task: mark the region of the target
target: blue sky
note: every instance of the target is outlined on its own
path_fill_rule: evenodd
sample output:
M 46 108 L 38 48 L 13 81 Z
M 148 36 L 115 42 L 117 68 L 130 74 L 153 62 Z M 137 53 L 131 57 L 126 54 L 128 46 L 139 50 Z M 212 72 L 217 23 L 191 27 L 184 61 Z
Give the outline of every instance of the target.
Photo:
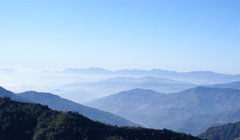
M 148 69 L 157 68 L 180 71 L 209 70 L 218 72 L 235 74 L 240 72 L 240 67 L 239 63 L 240 57 L 240 0 L 123 0 L 20 0 L 0 0 L 0 68 L 52 70 L 68 68 L 74 68 L 101 67 L 109 69 L 123 69 L 127 68 Z

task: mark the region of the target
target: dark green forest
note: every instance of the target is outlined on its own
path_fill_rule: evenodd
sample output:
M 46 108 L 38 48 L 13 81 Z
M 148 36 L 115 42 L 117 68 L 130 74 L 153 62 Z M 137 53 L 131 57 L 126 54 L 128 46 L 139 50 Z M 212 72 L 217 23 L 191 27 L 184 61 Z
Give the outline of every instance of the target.
M 179 133 L 164 129 L 165 130 L 157 130 L 141 128 L 118 127 L 114 126 L 106 125 L 99 122 L 93 121 L 77 113 L 68 111 L 63 112 L 59 111 L 55 111 L 50 109 L 46 106 L 38 104 L 18 102 L 14 101 L 7 97 L 0 98 L 0 140 L 32 140 L 30 139 L 38 140 L 99 140 L 200 140 L 200 139 L 187 134 Z

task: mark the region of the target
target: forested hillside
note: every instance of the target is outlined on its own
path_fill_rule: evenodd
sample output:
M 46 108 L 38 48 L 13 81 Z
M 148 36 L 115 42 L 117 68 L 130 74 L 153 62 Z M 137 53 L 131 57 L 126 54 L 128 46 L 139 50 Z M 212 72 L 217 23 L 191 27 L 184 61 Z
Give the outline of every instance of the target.
M 102 124 L 98 122 L 93 121 L 77 113 L 70 112 L 66 112 L 54 111 L 45 106 L 39 104 L 25 103 L 13 101 L 8 98 L 8 97 L 0 98 L 0 140 L 17 140 L 21 139 L 28 140 L 33 139 L 35 140 L 40 139 L 63 140 L 71 139 L 72 140 L 135 140 L 133 139 L 143 140 L 199 140 L 199 138 L 184 134 L 180 133 L 176 133 L 172 131 L 168 130 L 158 130 L 138 128 L 126 128 L 128 127 L 121 128 Z

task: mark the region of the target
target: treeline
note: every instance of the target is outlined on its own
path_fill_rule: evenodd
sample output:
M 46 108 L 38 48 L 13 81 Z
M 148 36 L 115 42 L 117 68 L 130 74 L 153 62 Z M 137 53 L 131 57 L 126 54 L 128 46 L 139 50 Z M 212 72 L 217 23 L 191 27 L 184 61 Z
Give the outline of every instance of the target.
M 118 127 L 114 126 L 106 125 L 99 122 L 93 121 L 77 113 L 73 112 L 64 112 L 54 111 L 45 106 L 39 104 L 27 103 L 18 102 L 10 100 L 10 98 L 5 97 L 0 99 L 0 140 L 18 140 L 22 139 L 27 140 L 35 139 L 33 140 L 106 140 L 170 140 L 200 140 L 198 138 L 188 135 L 181 133 L 177 133 L 166 129 L 162 130 L 158 130 L 139 128 Z

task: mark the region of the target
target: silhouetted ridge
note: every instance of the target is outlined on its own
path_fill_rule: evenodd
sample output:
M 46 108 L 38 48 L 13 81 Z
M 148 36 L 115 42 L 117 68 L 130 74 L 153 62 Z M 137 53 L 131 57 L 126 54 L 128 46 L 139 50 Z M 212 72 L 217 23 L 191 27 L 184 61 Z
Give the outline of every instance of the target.
M 135 139 L 142 140 L 199 140 L 201 139 L 192 136 L 167 130 L 158 130 L 138 128 L 126 128 L 128 127 L 121 128 L 102 124 L 98 122 L 93 121 L 77 113 L 70 112 L 68 111 L 64 112 L 54 111 L 45 106 L 38 104 L 15 102 L 17 101 L 12 101 L 8 98 L 0 98 L 0 140 L 17 140 L 22 139 L 26 140 L 37 139 L 65 140 L 71 139 L 72 140 L 112 140 L 133 140 Z

